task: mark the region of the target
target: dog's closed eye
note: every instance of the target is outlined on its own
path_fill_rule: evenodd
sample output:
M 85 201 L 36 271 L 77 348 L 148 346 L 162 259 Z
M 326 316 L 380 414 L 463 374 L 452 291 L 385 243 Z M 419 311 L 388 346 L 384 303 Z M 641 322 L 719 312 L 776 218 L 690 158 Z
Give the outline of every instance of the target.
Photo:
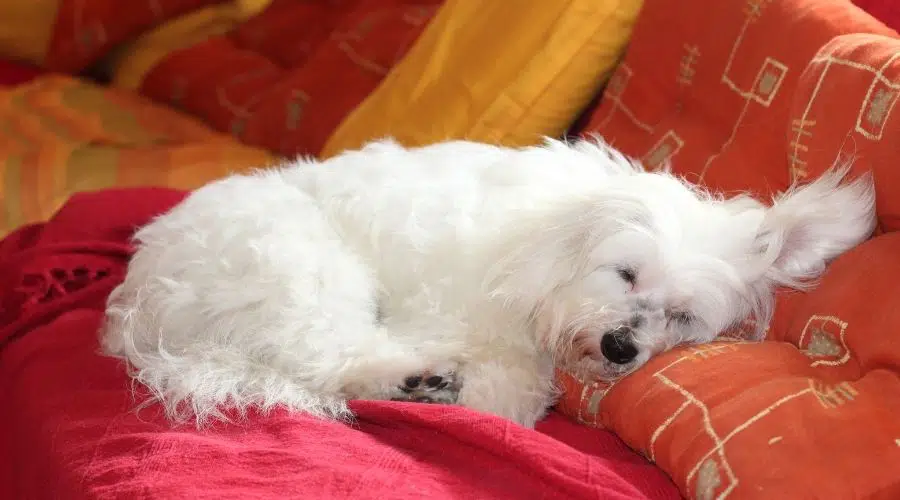
M 637 273 L 633 269 L 625 267 L 621 267 L 616 270 L 618 275 L 622 280 L 631 285 L 635 285 L 637 278 Z
M 673 322 L 679 325 L 683 326 L 687 326 L 693 323 L 696 319 L 694 315 L 687 311 L 679 310 L 670 310 L 666 312 L 669 323 Z

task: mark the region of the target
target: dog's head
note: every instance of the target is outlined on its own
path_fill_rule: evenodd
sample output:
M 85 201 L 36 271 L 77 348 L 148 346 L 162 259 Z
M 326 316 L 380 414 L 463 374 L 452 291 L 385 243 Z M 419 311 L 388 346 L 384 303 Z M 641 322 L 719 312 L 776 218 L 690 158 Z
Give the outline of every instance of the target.
M 846 168 L 833 170 L 812 183 L 790 189 L 768 206 L 746 196 L 727 199 L 712 195 L 666 172 L 646 172 L 636 166 L 621 167 L 624 158 L 598 144 L 590 155 L 590 146 L 579 145 L 586 161 L 604 159 L 615 164 L 607 181 L 533 220 L 489 275 L 488 285 L 495 297 L 529 314 L 539 341 L 551 350 L 561 365 L 612 380 L 635 369 L 656 354 L 679 344 L 709 342 L 722 332 L 752 316 L 761 337 L 771 319 L 775 286 L 803 287 L 822 273 L 827 262 L 869 237 L 875 226 L 874 191 L 870 175 L 845 183 Z

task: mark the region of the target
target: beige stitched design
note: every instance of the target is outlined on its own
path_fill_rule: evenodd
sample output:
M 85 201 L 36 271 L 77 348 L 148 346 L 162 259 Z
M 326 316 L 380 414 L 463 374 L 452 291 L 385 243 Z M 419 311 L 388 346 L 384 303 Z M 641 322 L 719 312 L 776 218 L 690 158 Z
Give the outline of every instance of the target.
M 333 35 L 338 41 L 337 46 L 354 64 L 366 71 L 381 76 L 387 75 L 391 69 L 364 55 L 357 48 L 364 48 L 367 37 L 378 28 L 378 24 L 384 20 L 385 16 L 384 12 L 375 11 L 363 18 L 357 25 L 347 32 Z M 431 6 L 410 6 L 400 15 L 403 22 L 415 27 L 420 27 L 429 21 L 434 14 L 436 9 Z
M 655 443 L 688 408 L 693 407 L 699 410 L 703 431 L 712 443 L 711 448 L 702 455 L 685 477 L 684 482 L 690 489 L 693 479 L 693 498 L 726 499 L 741 482 L 729 464 L 726 447 L 731 440 L 758 422 L 767 418 L 780 407 L 800 398 L 812 397 L 827 410 L 853 402 L 859 394 L 859 390 L 847 381 L 829 385 L 810 378 L 806 387 L 795 392 L 787 394 L 761 409 L 725 434 L 714 428 L 710 408 L 694 394 L 665 374 L 669 369 L 684 362 L 700 362 L 723 353 L 736 350 L 739 345 L 749 343 L 737 340 L 723 344 L 710 344 L 698 346 L 687 351 L 681 356 L 656 372 L 654 376 L 661 384 L 668 387 L 683 397 L 683 403 L 662 421 L 652 434 L 647 452 L 649 460 L 655 460 Z M 822 324 L 822 318 L 828 319 L 829 324 L 844 325 L 843 332 L 846 324 L 830 316 L 812 316 L 808 325 Z M 768 440 L 770 445 L 781 441 L 781 435 Z
M 578 412 L 577 419 L 583 424 L 589 424 L 596 425 L 599 420 L 599 415 L 600 405 L 603 399 L 616 382 L 612 382 L 602 385 L 596 382 L 586 383 L 581 379 L 582 387 L 580 402 L 588 401 L 583 405 L 578 406 L 584 410 Z
M 821 382 L 810 379 L 809 384 L 810 388 L 822 407 L 826 409 L 832 409 L 840 407 L 854 400 L 859 394 L 858 390 L 849 382 L 843 382 L 832 385 L 825 384 Z
M 699 500 L 713 500 L 716 490 L 722 483 L 717 464 L 714 459 L 707 459 L 701 467 L 698 477 L 695 498 Z
M 890 89 L 886 89 L 882 87 L 875 90 L 872 95 L 868 108 L 865 112 L 865 118 L 867 123 L 874 126 L 883 127 L 885 121 L 891 108 L 896 100 L 898 92 Z
M 765 57 L 750 87 L 744 88 L 732 78 L 731 71 L 732 65 L 736 59 L 740 47 L 751 25 L 755 23 L 763 14 L 765 8 L 773 0 L 748 0 L 744 9 L 745 19 L 743 24 L 735 38 L 728 58 L 722 73 L 721 82 L 734 92 L 744 103 L 733 124 L 730 134 L 717 151 L 710 155 L 700 171 L 700 179 L 702 180 L 715 160 L 730 147 L 743 123 L 753 101 L 764 107 L 769 107 L 775 99 L 788 71 L 788 67 L 781 62 L 771 57 Z
M 804 351 L 807 355 L 811 356 L 834 357 L 840 354 L 842 350 L 840 345 L 836 342 L 834 338 L 825 331 L 817 328 L 813 330 L 808 347 Z
M 627 105 L 623 101 L 622 96 L 626 89 L 629 81 L 633 74 L 633 70 L 624 62 L 619 64 L 609 81 L 604 96 L 604 100 L 612 103 L 606 116 L 598 123 L 597 128 L 601 129 L 605 127 L 616 113 L 620 113 L 628 119 L 636 127 L 649 134 L 654 131 L 654 127 L 639 119 Z
M 835 57 L 833 53 L 826 53 L 813 58 L 809 65 L 821 65 L 818 79 L 808 99 L 804 110 L 800 117 L 794 120 L 794 137 L 791 142 L 792 150 L 789 156 L 791 160 L 791 176 L 793 181 L 804 179 L 809 174 L 801 157 L 806 148 L 802 146 L 802 139 L 810 134 L 806 125 L 814 125 L 816 121 L 808 119 L 810 112 L 833 66 L 849 67 L 872 74 L 872 80 L 857 116 L 854 131 L 869 140 L 877 141 L 881 139 L 885 125 L 893 110 L 900 95 L 900 82 L 888 80 L 883 73 L 899 57 L 900 53 L 893 54 L 878 68 L 856 61 Z
M 649 169 L 659 169 L 665 166 L 671 159 L 684 146 L 684 141 L 673 130 L 669 130 L 652 146 L 650 150 L 642 159 L 642 163 Z
M 301 90 L 292 90 L 291 97 L 285 104 L 285 130 L 296 130 L 303 116 L 304 110 L 310 100 L 310 96 Z
M 806 354 L 812 358 L 821 358 L 826 357 L 831 359 L 816 359 L 811 363 L 812 367 L 823 365 L 828 366 L 837 366 L 845 364 L 850 360 L 851 354 L 845 339 L 848 323 L 835 316 L 823 315 L 811 315 L 802 331 L 797 343 L 798 347 Z
M 806 139 L 811 138 L 813 133 L 810 129 L 816 124 L 816 120 L 810 120 L 803 118 L 792 120 L 792 130 L 794 136 L 790 143 L 791 149 L 789 155 L 791 178 L 795 181 L 808 176 L 807 162 L 802 158 L 802 154 L 808 151 L 808 147 L 803 143 Z
M 678 84 L 683 87 L 690 86 L 693 82 L 693 78 L 696 72 L 695 66 L 700 55 L 699 47 L 694 44 L 684 44 L 685 55 L 682 58 L 679 66 L 679 70 L 677 80 Z

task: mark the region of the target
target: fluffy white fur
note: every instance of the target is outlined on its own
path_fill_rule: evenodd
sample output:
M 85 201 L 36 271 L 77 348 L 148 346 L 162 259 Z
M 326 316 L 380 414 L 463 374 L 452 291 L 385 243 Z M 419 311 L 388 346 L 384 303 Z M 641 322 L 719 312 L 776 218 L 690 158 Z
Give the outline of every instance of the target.
M 726 328 L 754 314 L 761 333 L 770 318 L 775 285 L 802 286 L 821 274 L 827 261 L 869 237 L 874 225 L 874 195 L 870 176 L 843 184 L 846 169 L 834 169 L 819 180 L 778 197 L 771 208 L 746 196 L 728 199 L 713 196 L 665 172 L 648 172 L 598 140 L 569 144 L 549 140 L 542 146 L 513 149 L 468 142 L 448 142 L 410 150 L 384 140 L 320 163 L 300 159 L 281 168 L 227 178 L 207 185 L 136 233 L 137 248 L 124 282 L 111 294 L 102 342 L 107 353 L 127 360 L 136 379 L 149 387 L 173 418 L 195 418 L 200 425 L 226 408 L 283 406 L 325 417 L 347 417 L 347 400 L 404 398 L 398 388 L 409 375 L 455 374 L 457 403 L 532 426 L 554 401 L 553 364 L 612 378 L 633 371 L 655 354 L 681 343 L 708 342 Z

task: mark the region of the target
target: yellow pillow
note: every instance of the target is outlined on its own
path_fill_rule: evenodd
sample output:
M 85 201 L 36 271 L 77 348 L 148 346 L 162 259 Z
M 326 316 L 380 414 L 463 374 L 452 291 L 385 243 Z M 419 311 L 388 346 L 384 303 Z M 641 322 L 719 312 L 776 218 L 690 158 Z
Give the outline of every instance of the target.
M 327 157 L 346 149 L 357 148 L 369 140 L 391 136 L 409 147 L 448 139 L 468 139 L 513 146 L 533 144 L 542 136 L 561 135 L 607 79 L 625 48 L 643 0 L 508 0 L 487 2 L 483 0 L 447 0 L 405 57 L 366 100 L 349 115 L 329 139 L 321 155 Z

